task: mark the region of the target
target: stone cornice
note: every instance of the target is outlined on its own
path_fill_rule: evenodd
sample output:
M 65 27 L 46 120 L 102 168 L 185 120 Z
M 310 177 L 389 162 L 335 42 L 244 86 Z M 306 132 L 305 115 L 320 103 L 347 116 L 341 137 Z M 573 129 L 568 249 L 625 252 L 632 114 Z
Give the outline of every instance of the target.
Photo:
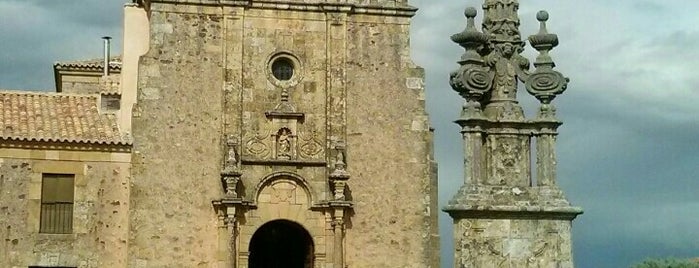
M 446 212 L 453 218 L 464 219 L 472 218 L 479 219 L 537 219 L 560 220 L 566 220 L 571 221 L 584 212 L 578 207 L 558 207 L 554 208 L 540 207 L 519 207 L 515 206 L 505 207 L 490 207 L 486 208 L 462 205 L 449 205 L 442 210 Z
M 562 125 L 562 122 L 553 120 L 549 121 L 534 120 L 520 121 L 498 121 L 481 118 L 471 118 L 467 119 L 461 119 L 454 121 L 462 127 L 462 133 L 480 132 L 492 134 L 498 134 L 537 135 L 542 134 L 557 135 L 557 128 Z
M 321 160 L 295 160 L 273 159 L 260 159 L 245 157 L 240 161 L 244 165 L 263 165 L 286 166 L 326 166 L 328 162 Z
M 10 148 L 36 150 L 56 150 L 79 151 L 115 152 L 119 152 L 128 153 L 132 151 L 132 145 L 129 143 L 99 143 L 77 142 L 62 142 L 40 141 L 14 140 L 4 139 L 0 139 L 0 148 Z
M 279 0 L 185 0 L 143 0 L 139 1 L 147 6 L 153 3 L 188 5 L 213 6 L 221 6 L 240 7 L 262 9 L 302 11 L 321 12 L 337 12 L 355 14 L 378 15 L 386 16 L 411 17 L 416 14 L 417 8 L 408 5 L 399 4 L 395 6 L 365 5 L 349 3 L 324 3 L 318 2 L 304 3 Z
M 470 185 L 462 187 L 442 210 L 448 213 L 453 217 L 460 218 L 524 219 L 550 219 L 571 220 L 584 212 L 581 208 L 573 206 L 566 200 L 561 190 L 557 186 L 527 187 Z

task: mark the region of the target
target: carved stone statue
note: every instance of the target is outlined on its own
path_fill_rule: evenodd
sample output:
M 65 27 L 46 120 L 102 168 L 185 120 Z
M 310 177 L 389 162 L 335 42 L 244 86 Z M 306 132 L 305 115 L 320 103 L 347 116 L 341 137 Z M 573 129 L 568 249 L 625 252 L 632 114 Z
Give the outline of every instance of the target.
M 282 128 L 278 133 L 277 140 L 277 158 L 282 159 L 290 159 L 292 155 L 291 154 L 291 139 L 290 141 L 291 132 L 290 130 L 286 128 Z

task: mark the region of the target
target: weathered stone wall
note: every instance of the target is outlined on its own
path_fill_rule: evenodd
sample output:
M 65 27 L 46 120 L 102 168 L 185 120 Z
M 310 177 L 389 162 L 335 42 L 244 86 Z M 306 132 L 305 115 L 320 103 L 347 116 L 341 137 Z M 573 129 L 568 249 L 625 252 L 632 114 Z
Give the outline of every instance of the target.
M 328 4 L 347 4 L 369 6 L 390 6 L 403 5 L 407 4 L 408 0 L 272 0 L 256 0 L 255 2 L 268 4 L 273 5 L 276 3 L 291 3 L 307 5 Z M 158 2 L 173 3 L 179 2 L 180 3 L 203 4 L 219 4 L 219 1 L 215 0 L 144 0 L 145 2 L 158 3 Z
M 217 243 L 216 215 L 210 202 L 221 193 L 219 175 L 222 158 L 221 138 L 222 96 L 223 75 L 222 66 L 221 17 L 212 15 L 178 12 L 159 12 L 157 6 L 153 6 L 150 16 L 151 38 L 149 52 L 142 57 L 139 68 L 138 101 L 134 108 L 133 125 L 134 147 L 134 163 L 131 200 L 133 206 L 130 214 L 131 228 L 131 238 L 129 246 L 129 267 L 211 267 L 216 259 Z
M 88 268 L 109 267 L 126 267 L 126 251 L 128 235 L 128 226 L 130 157 L 129 153 L 29 150 L 21 149 L 0 149 L 0 238 L 0 267 L 59 266 Z M 39 233 L 41 199 L 42 173 L 75 174 L 73 220 L 73 234 L 51 234 Z
M 455 264 L 459 267 L 562 267 L 568 268 L 573 267 L 573 263 L 571 251 L 571 224 L 570 220 L 502 219 L 459 219 L 455 221 L 454 235 L 457 243 L 455 247 Z
M 109 79 L 109 83 L 102 78 L 102 72 L 85 72 L 76 72 L 61 74 L 61 92 L 71 94 L 98 94 L 102 92 L 114 92 L 118 91 L 118 81 L 122 78 L 119 73 L 110 74 Z
M 423 71 L 412 63 L 409 53 L 409 21 L 405 18 L 388 18 L 369 16 L 352 16 L 348 27 L 347 102 L 348 170 L 353 175 L 349 183 L 355 205 L 351 227 L 347 233 L 347 264 L 353 267 L 438 267 L 437 259 L 432 256 L 438 252 L 436 218 L 436 176 L 432 176 L 431 149 L 431 139 L 428 120 L 424 104 Z

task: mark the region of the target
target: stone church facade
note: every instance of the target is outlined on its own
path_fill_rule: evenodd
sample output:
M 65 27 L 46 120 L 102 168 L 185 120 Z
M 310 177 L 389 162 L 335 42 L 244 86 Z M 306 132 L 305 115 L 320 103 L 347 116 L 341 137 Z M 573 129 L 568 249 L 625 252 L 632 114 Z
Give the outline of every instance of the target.
M 0 267 L 306 267 L 331 268 L 358 267 L 440 267 L 437 195 L 437 167 L 433 157 L 432 132 L 425 109 L 424 71 L 412 62 L 409 51 L 409 22 L 417 11 L 404 0 L 137 0 L 124 7 L 124 49 L 120 56 L 94 61 L 64 62 L 54 64 L 57 93 L 0 91 L 0 236 Z M 559 123 L 545 102 L 541 118 L 526 120 L 518 114 L 515 99 L 507 99 L 511 77 L 500 75 L 511 67 L 512 54 L 488 51 L 473 45 L 494 41 L 475 33 L 471 12 L 467 11 L 470 28 L 452 39 L 466 48 L 460 70 L 452 75 L 452 85 L 466 100 L 460 123 L 465 142 L 467 170 L 465 185 L 445 210 L 455 219 L 455 267 L 571 267 L 570 222 L 582 211 L 569 205 L 555 183 L 554 133 Z M 531 184 L 530 139 L 537 139 L 539 183 Z M 487 0 L 485 10 L 503 8 L 516 13 L 517 1 Z M 535 85 L 531 92 L 538 97 L 559 94 L 560 89 L 543 91 Z M 498 52 L 504 44 L 522 43 L 506 36 L 495 41 Z M 547 61 L 543 60 L 532 74 L 522 68 L 522 80 L 532 78 Z M 484 87 L 471 88 L 471 79 Z

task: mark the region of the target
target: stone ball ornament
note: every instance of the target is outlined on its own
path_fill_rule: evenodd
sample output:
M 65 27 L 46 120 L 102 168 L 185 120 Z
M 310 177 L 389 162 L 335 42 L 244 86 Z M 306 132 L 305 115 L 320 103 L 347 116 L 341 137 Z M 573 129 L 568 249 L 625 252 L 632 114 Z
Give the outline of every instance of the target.
M 476 8 L 472 7 L 467 7 L 464 12 L 464 15 L 468 18 L 475 18 L 477 14 L 477 12 Z

